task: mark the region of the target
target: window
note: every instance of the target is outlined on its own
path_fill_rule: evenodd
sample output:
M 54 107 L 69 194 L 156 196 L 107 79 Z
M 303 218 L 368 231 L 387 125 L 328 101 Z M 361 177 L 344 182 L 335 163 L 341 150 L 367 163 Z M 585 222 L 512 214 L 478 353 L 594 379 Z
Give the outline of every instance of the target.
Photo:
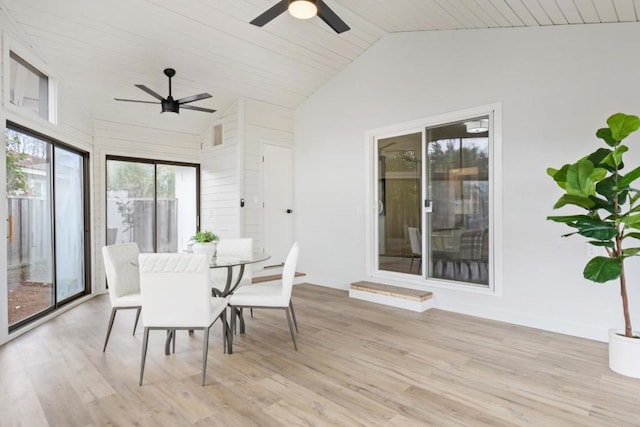
M 199 208 L 199 165 L 164 162 L 153 160 L 108 156 L 106 168 L 107 177 L 106 212 L 107 221 L 106 240 L 108 245 L 117 243 L 136 242 L 142 252 L 178 252 L 186 247 L 187 241 L 196 233 Z
M 47 76 L 13 52 L 10 52 L 10 68 L 9 100 L 12 105 L 33 112 L 45 120 L 49 120 L 49 80 Z
M 495 179 L 493 158 L 499 156 L 499 145 L 496 141 L 494 105 L 399 126 L 392 130 L 384 129 L 372 133 L 373 148 L 373 180 L 372 191 L 376 207 L 371 232 L 374 236 L 372 275 L 404 277 L 422 280 L 426 283 L 457 286 L 468 285 L 477 288 L 494 289 L 496 225 L 492 215 L 495 209 L 498 184 Z
M 9 329 L 13 330 L 57 308 L 65 303 L 89 292 L 88 265 L 88 155 L 71 148 L 59 142 L 11 124 L 6 127 L 6 150 L 8 231 L 7 254 L 7 294 Z

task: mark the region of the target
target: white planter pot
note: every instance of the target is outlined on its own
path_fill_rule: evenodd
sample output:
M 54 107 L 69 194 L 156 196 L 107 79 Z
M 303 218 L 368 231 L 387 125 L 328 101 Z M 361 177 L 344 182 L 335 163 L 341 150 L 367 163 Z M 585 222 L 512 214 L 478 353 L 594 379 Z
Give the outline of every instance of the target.
M 212 260 L 216 253 L 217 247 L 217 241 L 212 242 L 202 243 L 194 243 L 192 249 L 194 253 L 202 253 L 206 254 L 209 260 Z
M 620 374 L 634 378 L 640 378 L 640 338 L 631 338 L 625 337 L 623 331 L 611 329 L 609 332 L 609 366 L 611 370 Z M 634 336 L 640 336 L 640 333 L 634 331 Z

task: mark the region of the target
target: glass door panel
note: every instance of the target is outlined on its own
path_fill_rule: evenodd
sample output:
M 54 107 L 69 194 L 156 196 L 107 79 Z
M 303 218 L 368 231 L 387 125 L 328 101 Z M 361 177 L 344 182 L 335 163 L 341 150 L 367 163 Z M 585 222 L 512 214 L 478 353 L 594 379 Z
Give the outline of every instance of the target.
M 141 252 L 178 252 L 185 248 L 189 239 L 196 233 L 198 212 L 198 165 L 169 164 L 154 160 L 114 159 L 107 158 L 107 245 L 135 241 L 139 246 Z
M 8 317 L 10 327 L 39 313 L 54 306 L 53 264 L 51 174 L 51 145 L 44 140 L 10 129 L 6 129 L 6 166 L 7 170 L 8 248 Z
M 378 176 L 377 190 L 378 210 L 378 269 L 417 275 L 421 274 L 422 259 L 421 214 L 422 184 L 422 132 L 381 139 L 377 140 Z
M 174 165 L 158 164 L 156 168 L 156 183 L 157 195 L 156 199 L 157 209 L 156 217 L 157 225 L 157 252 L 178 252 L 187 246 L 187 242 L 196 232 L 197 207 L 196 180 L 197 171 L 195 167 Z
M 55 189 L 55 215 L 56 237 L 55 241 L 56 255 L 56 286 L 57 300 L 61 301 L 83 292 L 85 288 L 85 274 L 84 255 L 85 251 L 84 208 L 85 204 L 84 195 L 84 159 L 82 155 L 56 146 L 54 150 Z
M 427 196 L 431 203 L 432 211 L 427 214 L 427 220 L 428 276 L 439 279 L 485 285 L 489 284 L 488 260 L 489 248 L 489 144 L 488 128 L 489 117 L 485 116 L 426 129 L 427 153 L 427 166 L 426 170 Z
M 113 160 L 107 160 L 107 245 L 122 243 L 137 242 L 141 252 L 154 252 L 155 247 L 154 242 L 154 206 L 155 202 L 154 197 L 155 187 L 154 173 L 155 165 L 147 163 Z

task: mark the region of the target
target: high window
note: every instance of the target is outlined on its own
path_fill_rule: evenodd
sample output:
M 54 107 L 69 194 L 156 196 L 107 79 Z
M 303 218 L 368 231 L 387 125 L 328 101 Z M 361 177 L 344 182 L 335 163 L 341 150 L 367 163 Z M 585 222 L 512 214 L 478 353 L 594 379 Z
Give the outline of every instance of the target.
M 7 293 L 9 329 L 13 330 L 44 314 L 52 311 L 69 301 L 89 292 L 88 265 L 89 224 L 88 219 L 88 154 L 74 149 L 59 142 L 9 123 L 6 129 L 6 164 L 7 182 L 6 186 L 8 221 L 7 255 L 8 259 L 7 280 Z
M 50 97 L 49 78 L 43 73 L 23 59 L 11 50 L 9 64 L 9 102 L 18 108 L 32 112 L 46 120 L 50 119 L 49 103 Z
M 481 109 L 421 122 L 414 122 L 404 128 L 375 131 L 372 140 L 374 147 L 373 166 L 374 194 L 376 209 L 373 220 L 373 275 L 419 278 L 430 284 L 467 285 L 479 288 L 494 289 L 495 255 L 495 192 L 496 186 L 493 157 L 499 149 L 495 136 L 494 110 L 488 108 L 485 112 Z

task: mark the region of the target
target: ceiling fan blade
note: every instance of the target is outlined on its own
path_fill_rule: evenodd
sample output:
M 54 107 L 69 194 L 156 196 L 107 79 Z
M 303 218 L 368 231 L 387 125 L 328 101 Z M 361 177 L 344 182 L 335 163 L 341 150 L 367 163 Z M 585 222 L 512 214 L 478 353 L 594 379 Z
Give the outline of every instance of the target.
M 213 96 L 208 93 L 202 93 L 200 94 L 191 96 L 183 98 L 177 100 L 178 103 L 182 105 L 188 103 L 204 99 L 207 99 L 212 97 Z
M 136 84 L 135 86 L 140 89 L 152 96 L 161 101 L 165 99 L 160 95 L 154 91 L 150 89 L 144 85 L 140 84 Z
M 218 110 L 209 109 L 200 107 L 192 106 L 181 105 L 180 108 L 181 109 L 186 109 L 204 112 L 213 113 L 217 111 Z
M 318 9 L 318 16 L 338 34 L 350 30 L 350 27 L 328 6 L 321 0 L 317 0 L 316 4 Z
M 252 24 L 261 27 L 263 26 L 284 12 L 288 9 L 288 0 L 281 0 L 276 4 L 250 22 Z
M 118 101 L 133 102 L 139 103 L 156 104 L 157 106 L 158 102 L 150 101 L 135 100 L 127 99 L 114 98 L 114 100 Z

